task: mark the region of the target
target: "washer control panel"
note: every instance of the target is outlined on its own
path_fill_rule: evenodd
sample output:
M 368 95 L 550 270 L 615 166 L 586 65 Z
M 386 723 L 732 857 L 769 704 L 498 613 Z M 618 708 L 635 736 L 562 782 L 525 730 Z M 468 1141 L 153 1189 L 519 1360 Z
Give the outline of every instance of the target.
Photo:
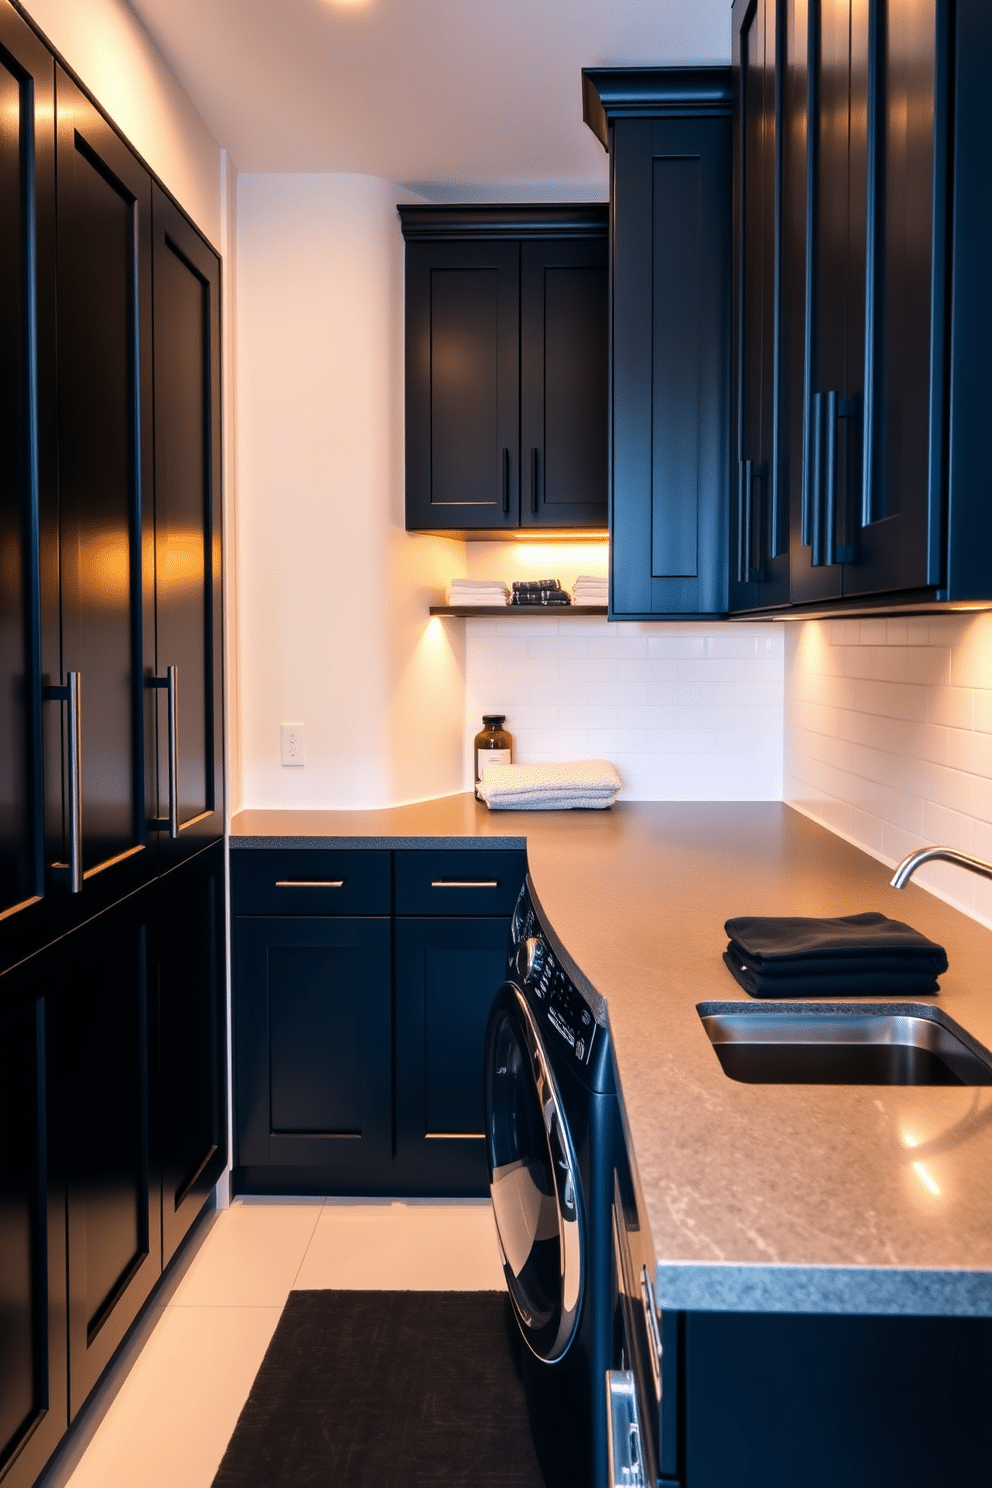
M 546 1023 L 568 1047 L 577 1062 L 586 1065 L 590 1062 L 597 1026 L 587 1002 L 573 984 L 544 938 L 528 894 L 524 888 L 518 901 L 512 922 L 508 972 L 530 995 Z

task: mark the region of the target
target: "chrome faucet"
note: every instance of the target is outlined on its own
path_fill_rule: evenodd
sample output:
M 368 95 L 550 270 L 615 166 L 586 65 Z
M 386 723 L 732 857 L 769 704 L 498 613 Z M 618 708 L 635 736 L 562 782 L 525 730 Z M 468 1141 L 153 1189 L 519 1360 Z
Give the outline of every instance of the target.
M 979 875 L 992 878 L 992 864 L 947 847 L 935 846 L 918 850 L 906 856 L 898 866 L 890 882 L 891 886 L 898 889 L 904 888 L 917 868 L 928 862 L 937 860 L 955 863 Z

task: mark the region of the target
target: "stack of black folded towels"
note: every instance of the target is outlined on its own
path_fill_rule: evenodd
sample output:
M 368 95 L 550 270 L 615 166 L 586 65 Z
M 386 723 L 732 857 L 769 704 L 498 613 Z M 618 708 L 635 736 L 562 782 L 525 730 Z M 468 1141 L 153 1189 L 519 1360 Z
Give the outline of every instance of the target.
M 512 587 L 512 598 L 510 602 L 512 606 L 541 607 L 566 606 L 572 602 L 568 591 L 563 590 L 558 579 L 540 579 L 529 581 L 514 581 Z
M 739 917 L 728 920 L 724 927 L 730 939 L 723 959 L 738 982 L 753 997 L 902 995 L 908 997 L 938 993 L 936 976 L 949 968 L 945 950 L 909 926 L 875 912 L 835 918 Z

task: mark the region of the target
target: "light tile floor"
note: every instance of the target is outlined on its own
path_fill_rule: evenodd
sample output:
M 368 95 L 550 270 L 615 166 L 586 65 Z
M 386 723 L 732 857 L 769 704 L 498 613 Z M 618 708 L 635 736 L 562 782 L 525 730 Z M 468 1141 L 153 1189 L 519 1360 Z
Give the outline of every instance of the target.
M 209 1488 L 290 1290 L 298 1288 L 457 1290 L 502 1289 L 503 1282 L 490 1204 L 327 1200 L 236 1200 L 217 1217 L 67 1483 L 74 1488 Z

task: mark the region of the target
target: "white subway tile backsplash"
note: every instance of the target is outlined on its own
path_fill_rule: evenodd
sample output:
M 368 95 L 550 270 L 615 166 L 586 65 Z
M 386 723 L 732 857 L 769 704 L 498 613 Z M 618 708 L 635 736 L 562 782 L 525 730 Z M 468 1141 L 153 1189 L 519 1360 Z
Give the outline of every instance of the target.
M 626 799 L 777 799 L 781 798 L 784 640 L 782 627 L 662 622 L 610 622 L 593 618 L 466 619 L 466 737 L 471 741 L 483 712 L 505 711 L 519 762 L 606 757 L 618 767 Z
M 992 615 L 952 615 L 807 622 L 786 627 L 784 747 L 785 757 L 784 797 L 824 824 L 892 863 L 917 846 L 941 841 L 988 858 L 992 850 Z M 941 864 L 920 872 L 919 881 L 959 907 L 992 924 L 992 891 L 972 876 Z

